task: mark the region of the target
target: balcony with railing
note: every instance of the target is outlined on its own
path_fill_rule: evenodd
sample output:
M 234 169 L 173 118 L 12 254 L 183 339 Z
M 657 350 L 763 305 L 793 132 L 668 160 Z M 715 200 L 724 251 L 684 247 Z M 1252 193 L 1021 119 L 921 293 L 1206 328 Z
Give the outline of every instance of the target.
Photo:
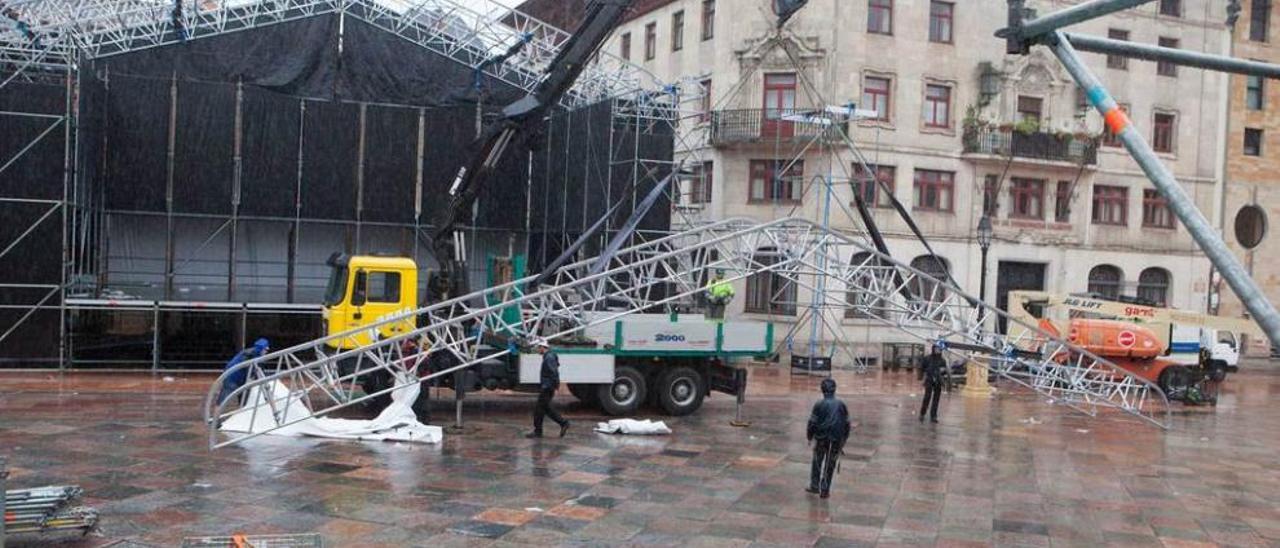
M 809 141 L 818 138 L 834 141 L 841 140 L 840 132 L 845 128 L 845 121 L 822 116 L 799 121 L 808 111 L 788 109 L 732 109 L 712 111 L 710 115 L 710 145 L 717 146 L 757 143 L 788 143 Z
M 1091 136 L 1067 134 L 1059 134 L 1040 131 L 1025 131 L 1013 128 L 989 127 L 972 127 L 965 127 L 963 135 L 963 150 L 965 154 L 990 155 L 1007 158 L 1011 156 L 1015 159 L 1039 161 L 1066 162 L 1093 166 L 1097 164 L 1098 139 Z

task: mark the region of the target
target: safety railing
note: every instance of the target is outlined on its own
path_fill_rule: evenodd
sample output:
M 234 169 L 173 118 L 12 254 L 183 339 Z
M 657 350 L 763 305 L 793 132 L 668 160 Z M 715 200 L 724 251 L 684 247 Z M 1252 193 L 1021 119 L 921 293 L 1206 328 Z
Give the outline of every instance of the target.
M 841 139 L 838 126 L 802 122 L 803 111 L 795 109 L 733 109 L 712 111 L 710 115 L 710 145 L 717 146 L 750 143 L 797 142 L 806 142 L 820 137 L 835 140 Z
M 1078 136 L 1066 134 L 1056 134 L 1038 131 L 1026 132 L 1011 128 L 1007 129 L 996 127 L 968 127 L 963 132 L 963 152 L 973 154 L 985 154 L 1035 160 L 1056 161 L 1097 165 L 1098 139 L 1088 136 Z

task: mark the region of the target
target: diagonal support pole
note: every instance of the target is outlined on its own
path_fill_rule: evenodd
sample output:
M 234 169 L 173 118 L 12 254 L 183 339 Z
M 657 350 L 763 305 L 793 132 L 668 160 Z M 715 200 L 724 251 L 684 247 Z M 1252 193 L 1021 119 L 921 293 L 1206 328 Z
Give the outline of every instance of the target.
M 1078 85 L 1085 90 L 1089 101 L 1102 115 L 1106 123 L 1107 130 L 1118 137 L 1146 175 L 1166 199 L 1169 206 L 1265 332 L 1273 346 L 1280 346 L 1280 314 L 1229 249 L 1221 237 L 1130 121 L 1103 85 L 1082 61 L 1063 33 L 1055 32 L 1054 39 L 1050 40 L 1050 48 Z

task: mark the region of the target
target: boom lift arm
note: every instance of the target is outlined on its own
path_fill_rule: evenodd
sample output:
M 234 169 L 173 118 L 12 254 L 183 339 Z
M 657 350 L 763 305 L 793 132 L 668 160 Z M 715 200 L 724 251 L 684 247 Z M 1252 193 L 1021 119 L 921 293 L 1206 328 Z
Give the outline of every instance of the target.
M 547 67 L 546 76 L 531 93 L 505 107 L 499 120 L 485 127 L 476 141 L 471 157 L 459 170 L 449 191 L 449 205 L 437 221 L 431 239 L 434 254 L 442 270 L 433 276 L 431 283 L 432 297 L 441 300 L 469 293 L 465 270 L 465 253 L 456 228 L 457 222 L 473 205 L 476 197 L 512 142 L 525 136 L 567 92 L 630 7 L 632 0 L 595 0 L 588 5 L 584 20 Z

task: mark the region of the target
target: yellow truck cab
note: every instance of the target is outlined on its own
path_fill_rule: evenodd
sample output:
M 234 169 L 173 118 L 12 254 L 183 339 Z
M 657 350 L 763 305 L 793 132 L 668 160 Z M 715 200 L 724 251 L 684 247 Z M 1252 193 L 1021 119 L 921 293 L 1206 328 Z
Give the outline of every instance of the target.
M 359 255 L 351 256 L 335 252 L 327 262 L 332 269 L 324 300 L 323 316 L 326 334 L 337 334 L 371 324 L 393 315 L 410 312 L 418 308 L 418 271 L 416 263 L 410 258 Z M 367 329 L 346 337 L 329 339 L 326 344 L 336 349 L 350 349 L 373 343 L 377 334 Z M 413 330 L 416 324 L 413 315 L 399 321 L 381 326 L 377 329 L 384 338 Z

